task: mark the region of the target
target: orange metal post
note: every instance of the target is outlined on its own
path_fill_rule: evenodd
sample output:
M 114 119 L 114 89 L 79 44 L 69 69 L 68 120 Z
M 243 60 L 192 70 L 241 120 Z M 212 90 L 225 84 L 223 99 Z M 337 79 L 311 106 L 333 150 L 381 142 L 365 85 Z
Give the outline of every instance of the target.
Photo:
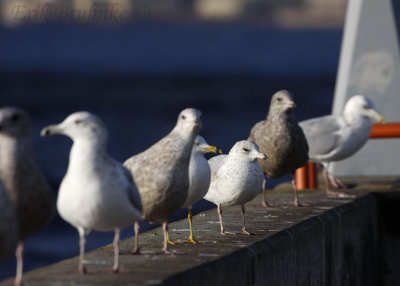
M 318 178 L 317 167 L 316 163 L 312 162 L 308 162 L 307 166 L 308 170 L 307 169 L 308 179 L 308 188 L 311 189 L 317 189 L 318 187 Z
M 373 138 L 391 138 L 400 137 L 400 123 L 386 123 L 382 124 L 373 124 L 372 132 L 370 137 Z
M 306 166 L 304 166 L 302 167 L 297 169 L 295 173 L 296 179 L 295 178 L 296 185 L 296 189 L 298 190 L 302 190 L 307 189 L 307 170 Z

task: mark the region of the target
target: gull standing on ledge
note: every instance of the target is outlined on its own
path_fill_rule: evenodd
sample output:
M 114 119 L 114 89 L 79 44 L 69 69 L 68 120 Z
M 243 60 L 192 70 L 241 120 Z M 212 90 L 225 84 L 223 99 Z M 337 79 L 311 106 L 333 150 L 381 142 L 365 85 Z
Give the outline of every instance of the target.
M 231 149 L 228 155 L 219 155 L 212 158 L 208 161 L 211 168 L 211 181 L 209 189 L 204 199 L 214 203 L 218 206 L 218 213 L 220 222 L 221 234 L 233 234 L 235 233 L 225 231 L 222 216 L 222 206 L 229 206 L 240 205 L 243 223 L 242 229 L 242 233 L 249 235 L 250 233 L 246 230 L 245 213 L 245 209 L 244 204 L 250 201 L 259 194 L 262 188 L 264 178 L 262 169 L 257 162 L 257 159 L 266 160 L 267 156 L 259 152 L 258 147 L 252 142 L 244 140 L 236 143 Z
M 73 140 L 67 172 L 60 185 L 57 203 L 57 208 L 62 218 L 77 228 L 80 238 L 80 245 L 79 272 L 83 274 L 87 272 L 83 264 L 87 234 L 92 230 L 101 231 L 115 231 L 114 242 L 114 261 L 113 272 L 119 272 L 119 251 L 120 229 L 130 225 L 134 221 L 139 219 L 141 215 L 141 205 L 140 196 L 129 172 L 123 166 L 108 155 L 106 149 L 108 136 L 107 131 L 102 121 L 94 115 L 88 112 L 77 112 L 68 116 L 62 123 L 46 127 L 41 131 L 42 136 L 61 134 L 68 136 Z
M 170 133 L 159 141 L 143 152 L 133 156 L 124 162 L 124 166 L 131 172 L 138 187 L 141 196 L 143 208 L 142 219 L 154 223 L 162 223 L 163 227 L 164 239 L 163 247 L 161 253 L 170 254 L 168 247 L 168 218 L 181 208 L 187 198 L 189 185 L 189 163 L 192 150 L 195 139 L 201 128 L 201 112 L 193 108 L 186 108 L 179 115 L 176 125 Z M 140 253 L 138 239 L 140 228 L 139 222 L 135 221 L 135 247 L 132 254 Z
M 300 122 L 300 126 L 302 127 L 308 142 L 310 148 L 309 153 L 310 161 L 321 163 L 324 167 L 324 176 L 326 187 L 326 192 L 328 196 L 344 197 L 348 196 L 346 193 L 331 191 L 329 184 L 329 179 L 336 185 L 344 185 L 328 173 L 328 166 L 330 162 L 342 160 L 351 156 L 357 152 L 366 143 L 370 136 L 372 128 L 372 120 L 374 119 L 382 123 L 384 122 L 384 117 L 375 111 L 373 101 L 362 95 L 355 95 L 348 100 L 341 115 L 328 115 L 307 120 Z
M 29 115 L 23 110 L 13 107 L 0 108 L 0 180 L 2 180 L 6 191 L 14 207 L 18 224 L 18 246 L 16 251 L 17 265 L 15 285 L 22 285 L 24 250 L 24 242 L 31 236 L 40 230 L 48 224 L 52 218 L 54 209 L 53 200 L 53 195 L 50 187 L 42 173 L 38 168 L 34 160 L 32 148 L 31 123 Z
M 217 153 L 218 148 L 214 146 L 210 146 L 202 136 L 198 135 L 195 140 L 191 155 L 189 167 L 189 185 L 188 196 L 183 206 L 188 208 L 188 218 L 190 230 L 190 234 L 187 242 L 194 244 L 198 242 L 193 238 L 192 221 L 192 205 L 200 200 L 204 197 L 208 190 L 210 183 L 211 174 L 211 170 L 208 162 L 204 156 L 205 153 L 210 152 Z
M 289 174 L 294 175 L 296 169 L 306 164 L 308 160 L 308 145 L 304 134 L 301 128 L 297 123 L 292 111 L 296 106 L 291 94 L 286 90 L 282 90 L 277 92 L 272 96 L 268 115 L 266 120 L 257 123 L 252 129 L 248 140 L 252 141 L 259 145 L 261 152 L 267 154 L 269 159 L 265 161 L 259 160 L 259 163 L 262 168 L 265 175 L 271 178 L 279 178 Z M 296 186 L 293 178 L 292 182 L 294 190 L 294 206 L 302 206 L 299 202 Z M 263 188 L 263 199 L 262 206 L 269 206 L 266 199 L 266 182 L 264 179 Z

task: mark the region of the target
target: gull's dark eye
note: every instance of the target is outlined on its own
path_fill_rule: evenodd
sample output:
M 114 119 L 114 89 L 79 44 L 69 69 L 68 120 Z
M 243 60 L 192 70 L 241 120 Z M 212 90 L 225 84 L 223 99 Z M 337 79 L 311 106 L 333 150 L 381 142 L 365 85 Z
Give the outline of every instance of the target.
M 185 115 L 181 115 L 181 119 L 185 120 L 186 118 L 186 116 Z
M 244 153 L 245 152 L 249 152 L 250 150 L 246 148 L 243 148 Z
M 278 97 L 277 100 L 279 102 L 283 101 L 282 100 L 282 97 Z
M 370 106 L 368 104 L 364 104 L 363 107 L 365 109 L 370 109 Z
M 10 122 L 15 122 L 19 120 L 20 119 L 20 115 L 16 114 L 12 115 L 10 119 L 12 121 Z
M 77 125 L 81 124 L 83 121 L 78 119 L 77 121 L 76 119 L 74 123 Z

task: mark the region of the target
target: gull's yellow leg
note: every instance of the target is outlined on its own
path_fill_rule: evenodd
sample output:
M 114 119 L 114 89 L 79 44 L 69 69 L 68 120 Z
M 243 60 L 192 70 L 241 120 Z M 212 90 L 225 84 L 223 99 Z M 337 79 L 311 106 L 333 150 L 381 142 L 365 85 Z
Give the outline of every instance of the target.
M 198 243 L 202 243 L 200 242 L 195 240 L 193 236 L 192 221 L 192 211 L 190 207 L 188 210 L 188 219 L 190 230 L 190 234 L 188 240 L 185 242 L 194 244 Z
M 171 240 L 170 241 L 169 233 L 168 229 L 166 233 L 167 239 L 167 243 L 173 245 L 177 243 L 175 242 Z

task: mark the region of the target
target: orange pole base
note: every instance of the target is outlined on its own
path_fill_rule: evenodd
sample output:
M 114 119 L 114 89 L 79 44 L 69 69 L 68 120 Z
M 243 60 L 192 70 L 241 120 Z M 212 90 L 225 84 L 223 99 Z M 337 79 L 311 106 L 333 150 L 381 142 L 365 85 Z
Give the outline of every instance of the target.
M 316 164 L 312 162 L 308 162 L 307 165 L 297 169 L 295 173 L 296 179 L 295 178 L 296 184 L 297 191 L 298 190 L 313 189 L 317 189 L 318 187 L 317 172 Z
M 303 190 L 307 189 L 307 169 L 306 165 L 297 169 L 296 168 L 295 177 L 296 189 L 299 190 Z

